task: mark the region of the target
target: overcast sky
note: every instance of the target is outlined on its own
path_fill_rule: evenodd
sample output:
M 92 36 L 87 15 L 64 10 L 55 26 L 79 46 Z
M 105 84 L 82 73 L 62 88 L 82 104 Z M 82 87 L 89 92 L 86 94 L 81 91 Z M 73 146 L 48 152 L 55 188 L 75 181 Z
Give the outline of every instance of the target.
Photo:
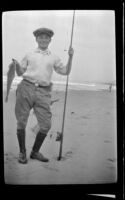
M 73 38 L 74 58 L 73 56 L 72 70 L 69 79 L 70 82 L 81 83 L 88 81 L 92 82 L 94 81 L 103 82 L 107 82 L 116 80 L 116 68 L 115 45 L 115 15 L 114 11 L 107 10 L 87 10 L 76 10 L 75 12 L 74 33 Z M 20 62 L 27 52 L 34 50 L 38 46 L 33 35 L 33 31 L 38 28 L 43 27 L 51 28 L 55 33 L 53 37 L 49 48 L 53 52 L 60 56 L 65 65 L 68 58 L 67 51 L 63 51 L 68 49 L 70 42 L 72 22 L 73 12 L 72 10 L 66 10 L 46 11 L 42 10 L 40 11 L 14 11 L 4 12 L 2 18 L 2 22 L 3 62 L 3 74 L 7 73 L 9 63 L 10 63 L 12 58 L 16 59 Z M 57 74 L 54 72 L 53 76 L 53 80 L 59 81 L 64 81 L 65 77 Z

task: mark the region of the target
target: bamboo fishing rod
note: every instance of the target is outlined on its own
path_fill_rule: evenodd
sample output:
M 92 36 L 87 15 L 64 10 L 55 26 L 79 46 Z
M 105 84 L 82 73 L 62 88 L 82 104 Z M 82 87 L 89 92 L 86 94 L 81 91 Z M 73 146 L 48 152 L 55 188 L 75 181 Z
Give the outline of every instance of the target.
M 67 75 L 66 83 L 65 96 L 64 104 L 63 117 L 62 125 L 61 136 L 60 147 L 59 151 L 59 155 L 58 160 L 60 160 L 62 156 L 62 148 L 63 144 L 64 130 L 65 117 L 66 107 L 67 97 L 68 89 L 68 85 L 69 75 Z M 75 11 L 74 9 L 73 15 L 72 26 L 71 35 L 70 48 L 72 47 L 73 32 L 74 28 L 74 23 L 75 15 Z

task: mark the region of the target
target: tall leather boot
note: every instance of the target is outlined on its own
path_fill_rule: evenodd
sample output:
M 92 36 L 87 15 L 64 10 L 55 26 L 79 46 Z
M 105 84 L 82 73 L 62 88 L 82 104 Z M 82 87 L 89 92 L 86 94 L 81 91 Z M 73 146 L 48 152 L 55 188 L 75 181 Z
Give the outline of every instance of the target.
M 26 154 L 25 141 L 25 130 L 23 129 L 17 129 L 17 135 L 19 146 L 20 151 L 18 161 L 23 164 L 26 164 L 27 162 Z
M 46 134 L 44 134 L 39 131 L 36 137 L 33 147 L 32 151 L 30 155 L 31 160 L 32 159 L 34 159 L 44 162 L 48 162 L 49 161 L 48 158 L 47 158 L 42 155 L 43 154 L 39 152 L 39 151 L 44 140 L 45 140 Z

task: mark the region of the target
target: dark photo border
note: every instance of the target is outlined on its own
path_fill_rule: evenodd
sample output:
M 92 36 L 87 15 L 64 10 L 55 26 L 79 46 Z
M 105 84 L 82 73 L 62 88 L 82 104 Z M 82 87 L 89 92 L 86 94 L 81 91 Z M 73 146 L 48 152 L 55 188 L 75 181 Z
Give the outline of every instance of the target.
M 118 165 L 117 169 L 118 179 L 116 183 L 110 184 L 86 184 L 80 185 L 82 184 L 70 185 L 47 185 L 49 186 L 41 185 L 8 185 L 4 183 L 4 165 L 3 150 L 4 146 L 3 141 L 3 117 L 2 113 L 3 113 L 2 80 L 2 66 L 1 69 L 1 99 L 1 121 L 0 150 L 0 182 L 3 193 L 5 198 L 6 194 L 12 198 L 14 193 L 17 198 L 19 197 L 25 199 L 29 197 L 29 194 L 33 199 L 38 197 L 40 199 L 47 198 L 56 199 L 65 198 L 84 199 L 103 199 L 105 198 L 92 196 L 89 194 L 110 194 L 115 195 L 116 199 L 123 199 L 123 194 L 124 190 L 123 181 L 124 168 L 123 163 L 123 151 L 124 139 L 123 128 L 124 130 L 123 123 L 123 109 L 124 111 L 123 102 L 123 76 L 123 46 L 123 2 L 121 1 L 115 3 L 115 1 L 109 4 L 109 2 L 105 2 L 100 1 L 100 3 L 95 4 L 95 1 L 92 5 L 89 1 L 87 5 L 83 3 L 83 5 L 73 5 L 73 1 L 70 6 L 66 8 L 62 7 L 63 8 L 57 8 L 52 4 L 50 9 L 47 4 L 47 6 L 43 6 L 41 1 L 39 5 L 39 8 L 35 9 L 25 9 L 21 9 L 23 8 L 18 9 L 11 5 L 8 5 L 8 9 L 3 6 L 3 9 L 1 9 L 1 30 L 2 28 L 2 12 L 6 11 L 21 10 L 44 10 L 49 10 L 47 9 L 54 10 L 75 10 L 114 10 L 115 14 L 116 42 L 116 75 L 117 97 L 117 151 L 118 159 L 117 161 Z M 1 53 L 2 51 L 2 30 L 1 32 Z M 2 65 L 2 52 L 1 54 L 1 67 Z M 57 2 L 56 5 L 61 3 Z M 22 1 L 21 4 L 25 4 Z M 65 5 L 67 4 L 63 2 Z M 72 4 L 72 8 L 70 7 Z M 28 195 L 27 197 L 24 195 Z

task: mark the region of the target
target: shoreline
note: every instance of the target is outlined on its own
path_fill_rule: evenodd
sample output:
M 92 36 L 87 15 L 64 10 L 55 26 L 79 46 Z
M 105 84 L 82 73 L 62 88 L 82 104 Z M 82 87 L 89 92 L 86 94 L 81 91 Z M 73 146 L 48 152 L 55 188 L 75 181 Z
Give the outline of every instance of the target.
M 112 82 L 110 83 L 89 82 L 85 81 L 87 82 L 79 83 L 75 83 L 69 82 L 68 85 L 68 89 L 71 90 L 89 90 L 96 91 L 109 90 L 116 91 L 116 85 L 113 83 Z M 56 91 L 56 90 L 60 91 L 64 91 L 66 87 L 66 82 L 62 81 L 64 82 L 56 81 L 52 81 L 53 83 L 53 90 Z M 12 83 L 11 87 L 12 89 L 16 88 L 19 83 L 22 79 L 22 77 L 15 77 L 15 78 Z M 7 85 L 7 76 L 3 76 L 3 90 L 5 90 Z

